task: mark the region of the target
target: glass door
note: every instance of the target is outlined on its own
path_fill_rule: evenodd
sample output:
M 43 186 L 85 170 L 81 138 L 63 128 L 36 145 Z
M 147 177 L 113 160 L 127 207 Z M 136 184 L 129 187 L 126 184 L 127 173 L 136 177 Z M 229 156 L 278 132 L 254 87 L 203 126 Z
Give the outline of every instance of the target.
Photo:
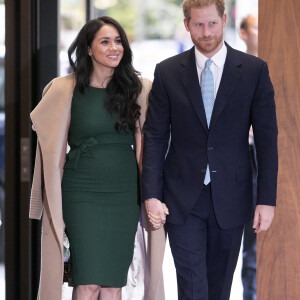
M 86 21 L 86 0 L 60 0 L 60 4 L 59 12 L 60 10 L 59 22 L 60 26 L 59 27 L 59 61 L 60 59 L 59 75 L 63 76 L 70 73 L 68 56 L 67 53 L 69 47 L 76 37 L 79 31 Z

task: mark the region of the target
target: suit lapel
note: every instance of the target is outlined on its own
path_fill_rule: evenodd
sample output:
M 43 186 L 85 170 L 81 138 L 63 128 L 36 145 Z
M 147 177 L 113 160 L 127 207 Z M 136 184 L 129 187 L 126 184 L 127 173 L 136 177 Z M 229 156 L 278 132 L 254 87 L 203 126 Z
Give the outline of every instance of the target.
M 208 134 L 208 129 L 205 112 L 202 98 L 201 91 L 196 67 L 196 63 L 194 51 L 194 46 L 187 54 L 184 59 L 182 63 L 183 68 L 181 72 L 181 76 L 185 87 L 187 91 L 189 99 L 190 100 L 203 127 Z
M 227 48 L 227 55 L 222 76 L 220 84 L 215 101 L 210 126 L 210 131 L 216 123 L 218 118 L 221 114 L 223 110 L 230 98 L 230 96 L 236 87 L 239 81 L 240 77 L 242 73 L 238 67 L 242 64 L 234 54 L 234 50 L 226 44 Z

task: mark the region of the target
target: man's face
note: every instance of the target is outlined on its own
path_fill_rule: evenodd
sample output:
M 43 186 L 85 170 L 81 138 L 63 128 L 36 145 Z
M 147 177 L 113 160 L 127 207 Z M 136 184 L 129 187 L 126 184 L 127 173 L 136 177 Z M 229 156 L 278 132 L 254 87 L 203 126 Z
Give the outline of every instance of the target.
M 249 20 L 249 22 L 247 36 L 247 41 L 245 41 L 248 47 L 250 47 L 257 50 L 258 46 L 258 21 L 257 17 L 254 17 Z
M 221 18 L 219 15 L 215 4 L 201 8 L 191 8 L 190 14 L 191 18 L 188 22 L 185 18 L 184 22 L 186 29 L 190 32 L 191 38 L 197 49 L 204 55 L 209 58 L 216 54 L 220 50 L 222 46 L 223 36 L 223 29 L 226 24 L 226 13 Z

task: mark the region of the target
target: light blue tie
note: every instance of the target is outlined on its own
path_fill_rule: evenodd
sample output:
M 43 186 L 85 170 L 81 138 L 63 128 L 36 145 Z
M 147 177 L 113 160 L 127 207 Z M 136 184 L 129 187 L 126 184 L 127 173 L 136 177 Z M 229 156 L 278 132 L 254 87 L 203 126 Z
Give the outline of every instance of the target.
M 207 123 L 208 127 L 209 127 L 215 99 L 214 94 L 214 80 L 212 71 L 210 69 L 211 63 L 212 65 L 212 61 L 211 59 L 207 59 L 205 64 L 205 68 L 202 73 L 201 80 L 201 88 L 203 101 L 206 115 Z M 207 165 L 206 173 L 205 175 L 204 184 L 206 185 L 211 181 L 210 178 L 210 174 L 209 165 Z

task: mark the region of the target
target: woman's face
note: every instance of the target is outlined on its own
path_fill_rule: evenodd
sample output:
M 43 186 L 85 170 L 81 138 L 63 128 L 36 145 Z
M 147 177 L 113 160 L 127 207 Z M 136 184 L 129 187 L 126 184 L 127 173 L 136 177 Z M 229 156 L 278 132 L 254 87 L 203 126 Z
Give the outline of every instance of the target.
M 118 66 L 123 56 L 124 50 L 119 33 L 115 27 L 107 24 L 102 26 L 96 34 L 88 50 L 92 60 L 94 69 L 99 68 L 110 68 L 108 69 L 114 68 Z

